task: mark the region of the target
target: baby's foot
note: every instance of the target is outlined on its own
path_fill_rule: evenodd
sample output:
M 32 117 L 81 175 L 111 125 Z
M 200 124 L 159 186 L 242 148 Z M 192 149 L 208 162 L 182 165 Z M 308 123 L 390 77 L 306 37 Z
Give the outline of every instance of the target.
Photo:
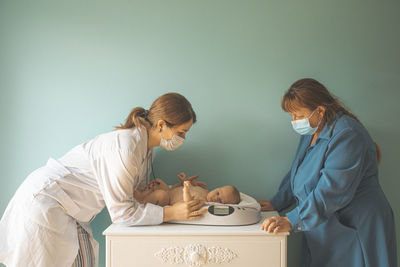
M 183 200 L 186 202 L 192 200 L 192 198 L 190 194 L 190 189 L 191 185 L 190 181 L 184 181 L 183 194 Z

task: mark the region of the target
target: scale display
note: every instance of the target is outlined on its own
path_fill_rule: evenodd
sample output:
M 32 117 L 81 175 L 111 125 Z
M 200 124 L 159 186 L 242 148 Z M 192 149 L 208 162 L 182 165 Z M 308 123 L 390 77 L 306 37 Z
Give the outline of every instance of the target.
M 234 208 L 230 206 L 224 205 L 213 205 L 209 207 L 208 210 L 211 214 L 218 216 L 226 216 L 232 214 L 234 212 Z

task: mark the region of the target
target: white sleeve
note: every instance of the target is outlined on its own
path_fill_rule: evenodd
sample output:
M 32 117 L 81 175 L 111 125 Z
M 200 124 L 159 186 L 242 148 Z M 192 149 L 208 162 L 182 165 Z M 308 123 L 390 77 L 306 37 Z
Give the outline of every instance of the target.
M 120 151 L 111 151 L 93 161 L 94 172 L 97 177 L 102 194 L 111 218 L 112 222 L 130 226 L 139 225 L 154 225 L 163 223 L 163 208 L 159 206 L 149 203 L 145 205 L 141 204 L 134 199 L 133 193 L 136 183 L 140 180 L 138 176 L 138 170 L 135 156 L 132 152 L 118 150 Z

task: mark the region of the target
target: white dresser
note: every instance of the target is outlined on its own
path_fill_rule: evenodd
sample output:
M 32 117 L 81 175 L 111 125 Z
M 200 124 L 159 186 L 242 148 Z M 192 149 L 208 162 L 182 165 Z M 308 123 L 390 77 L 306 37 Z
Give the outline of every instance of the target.
M 219 267 L 282 267 L 286 266 L 287 232 L 275 235 L 260 230 L 264 218 L 277 215 L 277 212 L 262 212 L 262 219 L 258 224 L 246 226 L 210 226 L 167 224 L 156 226 L 124 227 L 112 224 L 103 233 L 106 237 L 106 267 L 186 267 L 190 266 Z

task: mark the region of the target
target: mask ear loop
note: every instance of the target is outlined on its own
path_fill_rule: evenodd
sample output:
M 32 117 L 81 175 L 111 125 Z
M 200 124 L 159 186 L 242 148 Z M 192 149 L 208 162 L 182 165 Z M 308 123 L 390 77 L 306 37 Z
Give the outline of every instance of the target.
M 316 108 L 307 119 L 310 119 L 313 115 L 315 112 L 315 110 L 316 112 L 318 108 Z
M 166 126 L 172 133 L 172 135 L 176 135 L 175 134 L 170 127 L 171 126 L 166 125 Z M 160 128 L 160 131 L 159 131 L 162 138 L 163 138 L 161 134 L 162 130 L 162 128 Z
M 313 134 L 317 131 L 322 121 L 322 119 L 323 117 L 318 114 L 320 117 L 320 119 L 317 125 Z M 317 109 L 314 110 L 314 111 L 315 112 Z

